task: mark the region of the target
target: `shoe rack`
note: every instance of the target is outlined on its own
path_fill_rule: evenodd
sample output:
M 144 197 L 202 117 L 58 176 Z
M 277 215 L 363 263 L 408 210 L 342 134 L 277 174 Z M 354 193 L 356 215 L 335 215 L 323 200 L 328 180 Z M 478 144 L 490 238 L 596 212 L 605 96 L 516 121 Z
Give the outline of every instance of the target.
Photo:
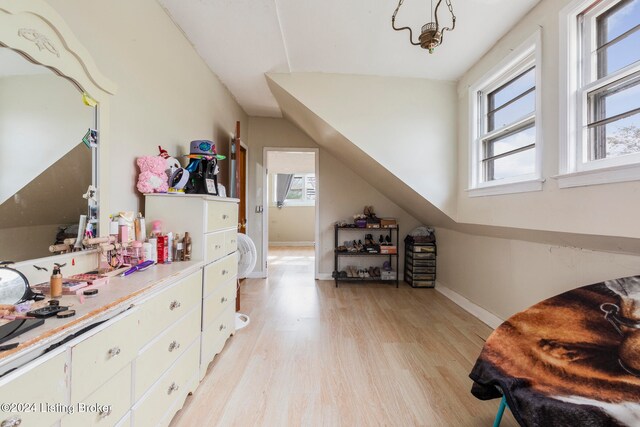
M 343 226 L 336 224 L 334 228 L 334 276 L 336 288 L 340 282 L 387 282 L 399 286 L 399 257 L 398 253 L 399 247 L 399 225 L 387 228 L 362 228 L 351 225 Z M 380 272 L 380 275 L 373 277 L 369 273 L 367 277 L 349 277 L 347 268 L 351 262 L 358 264 L 357 269 L 363 270 L 362 261 L 353 261 L 356 259 L 366 259 L 368 266 Z M 383 245 L 375 238 L 381 234 L 390 237 L 390 242 L 386 239 Z M 391 268 L 392 275 L 382 267 L 387 263 Z M 384 253 L 394 246 L 396 253 Z M 372 241 L 367 242 L 366 235 L 373 235 Z M 345 242 L 350 242 L 350 246 L 344 245 Z

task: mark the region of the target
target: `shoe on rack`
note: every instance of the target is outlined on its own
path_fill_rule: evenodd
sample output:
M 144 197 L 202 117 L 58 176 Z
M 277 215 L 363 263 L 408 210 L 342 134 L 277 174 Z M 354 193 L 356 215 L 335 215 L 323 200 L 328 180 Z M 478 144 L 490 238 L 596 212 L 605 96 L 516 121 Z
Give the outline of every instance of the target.
M 385 271 L 392 271 L 391 263 L 388 261 L 384 261 L 382 269 Z
M 374 276 L 378 278 L 381 277 L 381 271 L 379 267 L 375 267 L 374 270 Z

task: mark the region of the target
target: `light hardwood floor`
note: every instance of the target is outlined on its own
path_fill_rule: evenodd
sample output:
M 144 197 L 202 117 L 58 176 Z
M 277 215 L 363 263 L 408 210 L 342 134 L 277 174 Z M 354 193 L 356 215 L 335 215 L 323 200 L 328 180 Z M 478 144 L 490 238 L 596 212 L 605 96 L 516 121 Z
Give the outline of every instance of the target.
M 313 281 L 313 248 L 270 248 L 269 280 L 245 280 L 241 290 L 242 312 L 250 315 L 252 323 L 229 340 L 225 349 L 212 363 L 204 380 L 172 422 L 172 426 L 446 426 L 491 426 L 499 401 L 481 402 L 470 395 L 471 381 L 467 376 L 491 329 L 434 290 L 414 289 L 403 283 L 399 289 L 385 284 L 343 284 L 336 289 L 333 281 Z M 518 425 L 507 411 L 502 426 Z

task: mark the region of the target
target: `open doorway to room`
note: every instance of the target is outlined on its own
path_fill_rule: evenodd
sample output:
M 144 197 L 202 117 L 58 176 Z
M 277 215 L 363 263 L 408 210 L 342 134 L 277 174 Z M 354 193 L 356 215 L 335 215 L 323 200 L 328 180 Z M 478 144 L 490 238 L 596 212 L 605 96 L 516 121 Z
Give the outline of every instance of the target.
M 319 234 L 318 219 L 318 150 L 297 148 L 265 148 L 265 202 L 263 249 L 267 257 L 267 275 L 272 271 L 295 273 L 317 278 L 317 243 Z

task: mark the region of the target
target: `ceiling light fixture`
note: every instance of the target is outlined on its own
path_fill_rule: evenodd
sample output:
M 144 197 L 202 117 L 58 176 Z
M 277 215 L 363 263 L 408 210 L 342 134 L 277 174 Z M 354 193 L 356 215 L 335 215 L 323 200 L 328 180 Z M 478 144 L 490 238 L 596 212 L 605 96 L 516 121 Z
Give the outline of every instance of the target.
M 413 42 L 413 33 L 411 27 L 396 27 L 395 22 L 396 16 L 400 8 L 404 2 L 404 0 L 399 0 L 399 3 L 392 16 L 392 28 L 397 31 L 408 30 L 410 34 L 410 44 L 422 47 L 432 53 L 436 47 L 442 44 L 445 31 L 452 31 L 455 29 L 456 19 L 451 1 L 452 0 L 446 0 L 446 4 L 452 17 L 452 27 L 440 27 L 438 15 L 438 10 L 443 0 L 438 0 L 434 12 L 433 4 L 433 0 L 431 0 L 431 21 L 423 26 L 422 27 L 418 42 Z

